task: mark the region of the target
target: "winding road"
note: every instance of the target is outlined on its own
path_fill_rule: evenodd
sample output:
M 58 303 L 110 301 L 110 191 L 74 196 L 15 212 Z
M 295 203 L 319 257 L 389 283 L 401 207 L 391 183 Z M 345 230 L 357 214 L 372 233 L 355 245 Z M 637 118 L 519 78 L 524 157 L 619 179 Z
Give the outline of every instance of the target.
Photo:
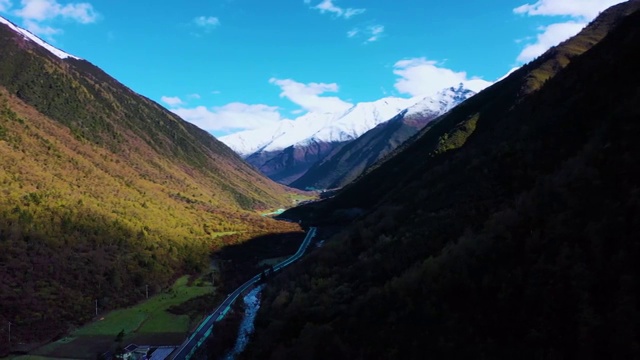
M 202 321 L 196 330 L 189 337 L 174 353 L 170 358 L 176 360 L 187 360 L 191 358 L 199 348 L 203 345 L 207 338 L 211 335 L 215 322 L 222 320 L 227 313 L 231 308 L 231 306 L 242 293 L 258 282 L 259 282 L 262 274 L 259 273 L 239 287 L 233 292 L 210 314 Z M 306 236 L 296 253 L 282 262 L 274 266 L 273 270 L 278 271 L 289 265 L 299 259 L 305 252 L 308 246 L 316 233 L 316 227 L 311 227 L 308 231 Z

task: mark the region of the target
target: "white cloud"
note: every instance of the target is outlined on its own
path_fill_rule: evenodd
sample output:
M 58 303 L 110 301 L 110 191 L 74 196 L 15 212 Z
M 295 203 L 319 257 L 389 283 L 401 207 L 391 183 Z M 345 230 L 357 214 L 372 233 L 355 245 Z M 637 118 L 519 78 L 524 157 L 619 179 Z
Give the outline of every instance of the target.
M 588 21 L 596 17 L 602 11 L 610 7 L 627 0 L 539 0 L 533 4 L 525 4 L 514 9 L 514 12 L 520 14 L 554 16 L 569 16 L 584 19 Z
M 180 108 L 172 109 L 173 112 L 182 118 L 205 130 L 210 131 L 250 130 L 273 124 L 282 120 L 282 119 L 277 107 L 260 104 L 253 105 L 236 102 L 219 107 L 208 108 L 203 106 L 199 106 L 194 108 Z
M 577 34 L 590 21 L 598 15 L 601 11 L 619 3 L 624 2 L 624 0 L 539 0 L 532 4 L 525 4 L 513 9 L 514 13 L 532 16 L 568 16 L 574 20 L 554 24 L 544 27 L 540 27 L 535 42 L 527 44 L 517 58 L 518 62 L 526 62 L 534 59 L 543 53 L 548 49 Z
M 445 88 L 463 83 L 468 88 L 477 92 L 492 84 L 479 78 L 473 78 L 469 79 L 466 72 L 456 72 L 452 70 L 438 66 L 437 62 L 428 60 L 424 58 L 415 58 L 413 59 L 407 59 L 396 62 L 394 66 L 394 74 L 399 76 L 394 86 L 401 93 L 413 96 L 427 96 L 432 95 Z
M 64 5 L 55 0 L 21 0 L 20 7 L 12 13 L 23 19 L 23 27 L 35 34 L 51 40 L 54 35 L 64 33 L 61 29 L 50 26 L 49 22 L 59 19 L 71 20 L 83 24 L 88 24 L 96 22 L 100 16 L 90 3 L 69 3 Z M 11 0 L 0 0 L 0 11 L 7 11 L 12 5 Z
M 180 105 L 184 103 L 179 97 L 174 97 L 162 96 L 160 100 L 170 106 L 176 106 Z
M 205 31 L 210 31 L 219 26 L 220 22 L 218 18 L 217 17 L 209 16 L 200 16 L 193 19 L 193 23 L 197 26 L 203 29 L 205 29 Z
M 331 97 L 319 96 L 326 92 L 338 92 L 338 86 L 335 82 L 330 84 L 324 83 L 315 83 L 303 84 L 290 79 L 281 79 L 271 78 L 269 82 L 280 87 L 282 91 L 280 96 L 288 99 L 294 103 L 300 106 L 307 111 L 323 113 L 330 112 L 340 112 L 348 110 L 353 105 L 336 97 Z
M 188 97 L 194 99 L 201 99 L 201 95 L 196 93 L 192 93 L 194 94 L 189 94 Z
M 360 30 L 357 28 L 355 28 L 347 32 L 347 37 L 352 38 L 356 36 L 360 33 Z
M 550 48 L 575 35 L 581 31 L 586 25 L 586 23 L 566 22 L 564 23 L 558 23 L 540 28 L 542 32 L 537 35 L 535 42 L 527 45 L 517 57 L 517 61 L 525 63 L 532 60 L 542 54 Z
M 320 13 L 331 13 L 339 17 L 344 17 L 346 20 L 356 15 L 364 13 L 366 9 L 347 8 L 343 8 L 338 6 L 333 3 L 333 0 L 324 0 L 316 6 L 312 6 L 312 8 L 320 11 Z M 304 0 L 304 4 L 310 5 L 310 0 Z
M 87 3 L 70 3 L 63 6 L 55 0 L 21 0 L 22 8 L 16 11 L 16 15 L 26 20 L 38 21 L 39 22 L 53 19 L 59 17 L 76 21 L 83 24 L 93 23 L 98 19 L 98 15 L 91 4 Z
M 0 12 L 5 12 L 8 10 L 12 7 L 12 3 L 11 0 L 0 0 Z

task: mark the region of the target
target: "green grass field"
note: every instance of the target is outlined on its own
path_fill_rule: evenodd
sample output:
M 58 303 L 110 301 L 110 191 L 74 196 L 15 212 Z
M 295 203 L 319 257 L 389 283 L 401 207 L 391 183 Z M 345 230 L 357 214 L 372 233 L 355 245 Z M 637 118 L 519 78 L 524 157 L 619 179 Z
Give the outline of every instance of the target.
M 167 291 L 154 296 L 139 304 L 129 308 L 112 311 L 96 321 L 76 330 L 67 337 L 46 345 L 34 351 L 32 355 L 16 357 L 15 360 L 45 360 L 68 359 L 84 359 L 95 358 L 96 353 L 105 351 L 114 345 L 114 340 L 119 333 L 124 330 L 125 334 L 123 344 L 142 341 L 152 345 L 175 345 L 180 343 L 183 338 L 200 319 L 190 319 L 188 315 L 175 315 L 166 311 L 170 306 L 181 304 L 189 300 L 214 291 L 214 287 L 210 283 L 198 280 L 192 285 L 188 286 L 188 276 L 177 279 L 175 284 Z
M 183 303 L 193 298 L 212 292 L 214 288 L 209 284 L 202 286 L 187 286 L 188 277 L 179 278 L 168 292 L 156 295 L 148 300 L 130 308 L 113 311 L 100 319 L 75 331 L 72 336 L 93 335 L 116 335 L 123 330 L 126 334 L 137 333 L 172 333 L 185 332 L 189 330 L 190 321 L 188 315 L 174 315 L 166 311 L 169 307 Z

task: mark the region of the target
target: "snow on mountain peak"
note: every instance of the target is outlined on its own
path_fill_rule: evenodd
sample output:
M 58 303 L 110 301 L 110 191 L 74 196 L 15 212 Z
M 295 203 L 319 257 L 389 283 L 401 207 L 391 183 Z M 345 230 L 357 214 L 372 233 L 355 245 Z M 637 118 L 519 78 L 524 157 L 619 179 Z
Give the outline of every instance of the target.
M 439 92 L 435 95 L 423 98 L 405 98 L 387 97 L 376 101 L 358 103 L 346 111 L 338 114 L 326 113 L 308 113 L 294 120 L 283 120 L 275 126 L 270 126 L 258 129 L 244 131 L 218 138 L 238 153 L 245 157 L 257 152 L 281 150 L 293 145 L 306 145 L 316 142 L 340 142 L 354 140 L 376 126 L 391 119 L 400 113 L 405 112 L 405 116 L 414 115 L 425 115 L 429 113 L 443 114 L 461 102 L 474 95 L 475 91 L 470 90 L 462 83 L 455 87 L 450 87 Z
M 462 82 L 456 87 L 450 87 L 442 90 L 435 95 L 426 97 L 419 100 L 416 99 L 415 104 L 407 109 L 405 116 L 420 115 L 424 115 L 428 113 L 433 113 L 444 114 L 458 104 L 470 97 L 476 94 L 476 92 L 467 88 Z
M 326 142 L 339 142 L 353 140 L 383 122 L 389 120 L 414 102 L 410 99 L 388 97 L 372 102 L 368 102 L 358 103 L 342 115 L 337 118 L 328 126 L 323 128 L 314 134 L 310 140 Z
M 20 34 L 26 39 L 28 39 L 34 42 L 47 50 L 53 54 L 57 57 L 61 59 L 71 58 L 81 60 L 81 59 L 77 57 L 67 53 L 49 44 L 45 41 L 41 39 L 27 30 L 21 28 L 17 26 L 10 21 L 0 16 L 0 23 L 4 24 L 10 27 L 11 29 Z

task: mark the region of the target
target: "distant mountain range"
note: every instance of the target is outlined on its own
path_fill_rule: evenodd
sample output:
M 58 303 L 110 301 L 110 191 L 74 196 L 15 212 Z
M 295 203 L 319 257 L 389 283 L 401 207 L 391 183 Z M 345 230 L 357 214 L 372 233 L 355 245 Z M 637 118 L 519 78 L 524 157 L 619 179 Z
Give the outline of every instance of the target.
M 209 267 L 209 254 L 227 241 L 222 234 L 237 233 L 239 242 L 257 234 L 290 231 L 296 227 L 259 216 L 257 210 L 283 207 L 291 204 L 290 191 L 267 178 L 245 162 L 233 151 L 208 133 L 181 119 L 158 104 L 134 92 L 89 62 L 61 51 L 4 18 L 0 18 L 0 249 L 0 323 L 13 325 L 11 336 L 14 343 L 40 342 L 62 334 L 71 326 L 76 326 L 90 319 L 97 299 L 101 312 L 138 301 L 145 284 L 153 292 L 166 286 L 181 274 L 198 272 Z M 0 356 L 8 350 L 4 325 L 0 330 Z
M 417 133 L 426 125 L 455 106 L 474 95 L 476 93 L 466 88 L 461 84 L 456 88 L 451 87 L 440 92 L 437 96 L 425 98 L 401 112 L 389 120 L 378 125 L 352 141 L 345 142 L 334 148 L 331 152 L 311 166 L 302 176 L 291 183 L 292 187 L 303 189 L 330 189 L 343 187 L 365 172 L 368 168 L 380 160 Z
M 356 177 L 368 166 L 386 154 L 438 116 L 446 112 L 476 93 L 461 85 L 445 89 L 430 97 L 408 99 L 404 98 L 389 97 L 373 102 L 358 103 L 344 113 L 308 113 L 295 120 L 284 120 L 273 126 L 241 132 L 219 138 L 220 140 L 232 148 L 263 173 L 276 181 L 302 189 L 341 186 Z M 353 143 L 373 129 L 377 135 L 369 134 L 361 142 Z M 403 119 L 401 129 L 389 121 Z M 339 167 L 330 167 L 338 163 Z M 356 154 L 360 148 L 363 152 Z M 348 145 L 348 149 L 342 150 Z

